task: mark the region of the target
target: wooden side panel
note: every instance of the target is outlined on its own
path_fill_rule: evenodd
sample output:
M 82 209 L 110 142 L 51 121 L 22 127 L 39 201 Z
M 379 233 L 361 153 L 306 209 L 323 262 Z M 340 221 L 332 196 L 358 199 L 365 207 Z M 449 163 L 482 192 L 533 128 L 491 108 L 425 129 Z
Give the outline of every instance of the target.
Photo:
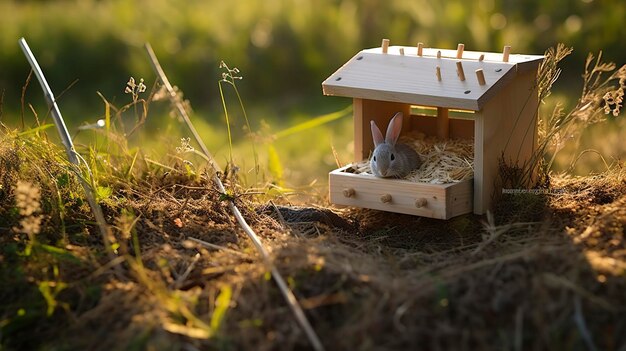
M 361 99 L 355 98 L 353 102 L 354 130 L 354 148 L 355 146 L 354 159 L 355 162 L 367 159 L 374 148 L 371 132 L 370 121 L 374 120 L 384 135 L 388 124 L 392 117 L 398 112 L 403 112 L 404 115 L 402 135 L 410 130 L 410 104 Z
M 361 175 L 344 172 L 347 167 L 332 171 L 329 176 L 330 201 L 334 204 L 359 207 L 440 219 L 447 219 L 459 215 L 472 212 L 472 180 L 451 184 L 438 184 L 416 183 L 403 180 L 377 178 L 370 175 Z M 384 202 L 380 199 L 388 194 L 390 201 Z
M 454 186 L 449 188 L 449 191 L 447 195 L 446 218 L 450 218 L 471 212 L 473 208 L 473 180 L 470 180 L 458 183 Z
M 503 154 L 507 163 L 517 163 L 521 165 L 530 158 L 536 145 L 537 129 L 538 93 L 534 86 L 536 71 L 530 71 L 519 74 L 511 84 L 497 96 L 486 104 L 483 110 L 475 114 L 475 130 L 474 213 L 483 215 L 491 206 L 494 198 L 501 191 L 498 181 L 498 160 Z

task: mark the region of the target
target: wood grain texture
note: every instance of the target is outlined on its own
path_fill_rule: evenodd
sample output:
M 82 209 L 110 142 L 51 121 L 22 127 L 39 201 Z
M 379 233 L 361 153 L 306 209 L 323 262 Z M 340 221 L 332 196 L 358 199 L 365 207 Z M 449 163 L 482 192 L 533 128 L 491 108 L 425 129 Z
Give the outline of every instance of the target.
M 448 219 L 463 214 L 472 212 L 472 181 L 468 180 L 459 183 L 445 184 L 433 184 L 409 182 L 405 180 L 377 178 L 371 175 L 353 174 L 344 171 L 351 166 L 347 166 L 331 172 L 329 176 L 330 202 L 334 204 L 360 207 L 421 216 L 440 219 Z M 354 189 L 354 193 L 349 197 L 344 196 L 344 189 Z M 392 198 L 390 202 L 382 202 L 380 198 L 387 194 Z M 422 199 L 426 200 L 425 206 Z
M 400 55 L 398 50 L 390 50 L 388 55 L 364 51 L 354 57 L 322 83 L 324 94 L 357 98 L 398 102 L 419 105 L 472 110 L 477 111 L 500 90 L 505 88 L 508 82 L 515 76 L 516 64 L 462 59 L 463 67 L 466 71 L 470 70 L 483 69 L 488 84 L 480 85 L 475 76 L 460 82 L 457 73 L 457 59 L 417 56 L 415 48 L 404 47 L 405 55 Z M 441 82 L 437 76 L 436 66 L 440 66 Z M 412 50 L 412 55 L 407 51 Z
M 366 160 L 374 148 L 370 128 L 370 120 L 375 120 L 384 135 L 388 122 L 396 112 L 404 112 L 403 134 L 417 130 L 429 136 L 474 139 L 474 180 L 446 186 L 376 178 L 336 171 L 330 173 L 331 202 L 338 204 L 356 206 L 436 218 L 445 218 L 472 211 L 477 214 L 484 214 L 491 206 L 501 187 L 498 183 L 499 158 L 503 156 L 507 163 L 520 166 L 529 159 L 536 147 L 538 98 L 535 83 L 536 70 L 544 57 L 539 55 L 518 55 L 507 53 L 489 53 L 428 48 L 390 46 L 383 55 L 381 47 L 361 51 L 323 82 L 324 94 L 353 97 L 354 105 L 354 161 Z M 438 108 L 438 117 L 410 115 L 412 105 Z M 468 74 L 462 82 L 457 75 L 457 64 L 460 60 L 466 72 L 471 69 L 477 74 Z M 475 111 L 475 113 L 464 113 L 460 120 L 456 110 Z M 381 196 L 389 202 L 382 202 Z M 426 199 L 425 207 L 421 199 Z
M 544 57 L 543 55 L 520 54 L 513 54 L 509 53 L 509 61 L 508 63 L 517 65 L 519 70 L 525 71 L 535 69 L 539 66 Z M 481 55 L 483 55 L 483 60 L 498 63 L 503 63 L 504 52 L 493 52 L 469 51 L 465 50 L 463 53 L 463 59 L 469 61 L 473 60 L 478 61 Z M 423 47 L 422 52 L 423 56 L 436 58 L 439 51 L 442 58 L 456 59 L 457 50 L 451 49 L 429 48 Z M 400 46 L 390 46 L 388 49 L 388 55 L 398 54 Z M 372 48 L 361 51 L 364 53 L 368 53 L 381 54 L 380 48 Z M 405 47 L 405 55 L 416 55 L 416 48 Z
M 514 83 L 486 105 L 484 110 L 475 114 L 474 187 L 474 213 L 482 214 L 492 207 L 493 200 L 501 190 L 501 186 L 498 182 L 499 160 L 503 155 L 506 163 L 520 166 L 530 158 L 536 146 L 537 130 L 538 93 L 535 86 L 535 72 L 528 72 L 518 75 Z

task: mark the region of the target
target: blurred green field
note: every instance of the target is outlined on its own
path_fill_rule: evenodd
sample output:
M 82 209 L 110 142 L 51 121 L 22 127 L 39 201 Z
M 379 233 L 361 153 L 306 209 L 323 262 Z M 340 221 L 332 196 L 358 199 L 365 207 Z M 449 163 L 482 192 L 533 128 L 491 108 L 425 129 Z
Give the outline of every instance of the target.
M 446 0 L 266 0 L 250 1 L 186 0 L 0 0 L 0 233 L 0 308 L 0 348 L 26 349 L 301 349 L 308 346 L 272 281 L 268 262 L 275 262 L 325 344 L 351 349 L 473 348 L 526 349 L 619 349 L 624 335 L 625 200 L 626 123 L 616 104 L 607 103 L 607 92 L 619 100 L 626 89 L 626 66 L 621 70 L 619 90 L 596 84 L 586 83 L 586 100 L 578 104 L 586 55 L 603 51 L 603 61 L 626 64 L 626 0 Z M 503 196 L 492 216 L 466 215 L 446 221 L 367 210 L 329 210 L 327 175 L 339 163 L 352 161 L 353 139 L 350 99 L 322 96 L 321 82 L 359 50 L 379 46 L 383 37 L 395 44 L 455 48 L 459 42 L 472 51 L 500 51 L 506 43 L 514 53 L 540 54 L 561 42 L 576 50 L 562 62 L 563 73 L 552 91 L 548 87 L 557 69 L 545 70 L 537 90 L 553 92 L 540 108 L 541 117 L 550 116 L 560 102 L 565 113 L 544 123 L 537 154 L 550 160 L 554 149 L 564 145 L 552 168 L 582 174 L 611 170 L 597 177 L 546 176 L 542 163 L 520 168 L 504 164 L 514 189 L 535 169 L 542 192 L 559 196 Z M 192 105 L 191 120 L 222 169 L 232 155 L 235 165 L 222 177 L 226 191 L 216 188 L 205 160 L 190 149 L 188 128 L 172 114 L 170 101 L 152 100 L 156 79 L 143 44 L 150 42 L 170 80 Z M 71 167 L 62 148 L 47 142 L 58 138 L 36 78 L 27 83 L 30 69 L 17 43 L 24 36 L 44 70 L 85 165 Z M 272 255 L 264 261 L 229 213 L 228 204 L 236 204 Z M 93 194 L 107 218 L 98 222 L 103 235 L 100 240 L 85 194 Z M 222 82 L 222 61 L 240 70 L 236 85 Z M 129 77 L 145 82 L 147 91 L 127 93 Z M 283 206 L 304 201 L 306 207 Z M 560 62 L 553 54 L 545 62 Z M 619 116 L 601 114 L 607 108 Z
M 576 50 L 564 63 L 564 73 L 553 97 L 571 103 L 580 92 L 580 76 L 587 53 L 603 50 L 605 60 L 626 63 L 626 27 L 622 24 L 626 14 L 626 3 L 622 1 L 569 0 L 516 2 L 496 0 L 465 1 L 457 0 L 443 2 L 422 0 L 362 1 L 341 0 L 191 1 L 153 0 L 149 1 L 95 0 L 63 1 L 21 1 L 5 0 L 0 2 L 0 92 L 3 96 L 1 121 L 11 126 L 20 127 L 21 94 L 29 69 L 17 43 L 18 38 L 24 36 L 39 59 L 73 133 L 83 123 L 93 123 L 104 114 L 104 106 L 98 92 L 119 107 L 129 102 L 123 90 L 128 77 L 144 78 L 149 88 L 156 80 L 143 49 L 144 42 L 151 43 L 172 82 L 182 90 L 195 109 L 193 118 L 209 147 L 221 163 L 227 158 L 227 134 L 217 81 L 221 78 L 220 60 L 241 69 L 243 78 L 238 84 L 254 131 L 268 138 L 278 132 L 314 117 L 343 109 L 351 103 L 348 99 L 322 97 L 320 82 L 362 48 L 378 46 L 382 37 L 390 38 L 393 44 L 411 45 L 420 41 L 429 46 L 453 48 L 462 41 L 467 50 L 500 51 L 504 44 L 512 45 L 513 51 L 538 54 L 561 41 Z M 350 117 L 346 117 L 272 142 L 284 170 L 283 178 L 291 185 L 304 185 L 316 179 L 324 183 L 326 172 L 334 167 L 333 147 L 342 162 L 350 159 L 352 137 Z M 173 142 L 186 135 L 183 127 L 167 117 L 166 108 L 151 110 L 142 134 L 131 141 L 160 153 L 174 152 Z M 614 121 L 585 136 L 583 148 L 597 148 L 608 159 L 626 155 L 626 148 L 618 142 L 624 135 L 622 122 Z M 244 171 L 252 168 L 252 155 L 242 119 L 232 92 L 226 90 L 226 100 L 232 115 L 236 159 Z M 41 118 L 47 113 L 38 85 L 31 84 L 24 97 Z M 603 168 L 597 157 L 589 154 L 580 160 L 579 173 Z M 260 143 L 259 154 L 266 167 L 269 143 Z M 33 126 L 35 118 L 26 105 L 25 124 Z M 88 143 L 89 133 L 81 132 L 77 139 Z

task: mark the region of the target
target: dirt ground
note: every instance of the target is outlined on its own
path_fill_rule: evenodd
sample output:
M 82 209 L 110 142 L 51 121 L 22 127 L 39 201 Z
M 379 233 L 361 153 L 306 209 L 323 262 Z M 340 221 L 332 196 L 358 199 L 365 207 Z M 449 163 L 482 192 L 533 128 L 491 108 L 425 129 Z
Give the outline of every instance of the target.
M 500 199 L 492 216 L 465 215 L 446 221 L 361 209 L 333 209 L 322 203 L 298 207 L 285 201 L 258 203 L 245 196 L 236 197 L 236 203 L 266 246 L 277 267 L 297 297 L 327 350 L 626 350 L 626 181 L 620 168 L 608 173 L 584 178 L 552 177 L 546 194 L 509 194 Z M 253 246 L 232 217 L 223 195 L 218 193 L 206 178 L 193 180 L 170 174 L 132 184 L 118 183 L 111 197 L 102 203 L 117 242 L 117 259 L 109 260 L 85 203 L 61 185 L 58 167 L 27 179 L 41 188 L 43 222 L 35 237 L 17 231 L 22 216 L 15 210 L 15 181 L 24 178 L 15 166 L 25 162 L 5 147 L 0 153 L 0 263 L 0 342 L 3 349 L 168 350 L 308 350 L 310 345 Z M 63 201 L 63 216 L 53 204 Z M 24 250 L 34 241 L 30 255 Z M 49 181 L 57 178 L 56 189 Z

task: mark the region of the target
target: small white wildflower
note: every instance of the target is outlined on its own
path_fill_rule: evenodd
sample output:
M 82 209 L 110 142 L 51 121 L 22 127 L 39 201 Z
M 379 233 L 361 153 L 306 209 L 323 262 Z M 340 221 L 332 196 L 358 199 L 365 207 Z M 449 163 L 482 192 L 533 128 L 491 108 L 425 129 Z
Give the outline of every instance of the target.
M 40 211 L 40 198 L 41 196 L 39 188 L 34 186 L 30 183 L 25 181 L 18 181 L 18 182 L 15 188 L 15 196 L 16 204 L 19 210 L 20 215 L 25 216 L 29 216 L 36 212 Z
M 126 94 L 130 94 L 133 95 L 133 99 L 136 100 L 138 96 L 139 93 L 142 93 L 146 91 L 146 87 L 144 83 L 144 79 L 142 77 L 140 80 L 138 85 L 133 77 L 130 77 L 127 83 L 126 82 L 126 87 L 124 91 Z
M 181 146 L 177 147 L 176 148 L 177 153 L 193 152 L 195 150 L 190 144 L 190 138 L 188 137 L 186 138 L 181 138 Z
M 20 221 L 20 227 L 12 228 L 17 232 L 25 233 L 31 235 L 37 234 L 40 232 L 43 215 L 38 214 L 41 210 L 40 200 L 41 196 L 40 189 L 29 182 L 23 181 L 18 181 L 15 188 L 15 199 L 16 205 L 22 218 Z
M 144 79 L 142 78 L 141 77 L 140 82 L 138 86 L 138 92 L 140 93 L 145 92 L 146 88 L 146 86 L 144 84 Z

